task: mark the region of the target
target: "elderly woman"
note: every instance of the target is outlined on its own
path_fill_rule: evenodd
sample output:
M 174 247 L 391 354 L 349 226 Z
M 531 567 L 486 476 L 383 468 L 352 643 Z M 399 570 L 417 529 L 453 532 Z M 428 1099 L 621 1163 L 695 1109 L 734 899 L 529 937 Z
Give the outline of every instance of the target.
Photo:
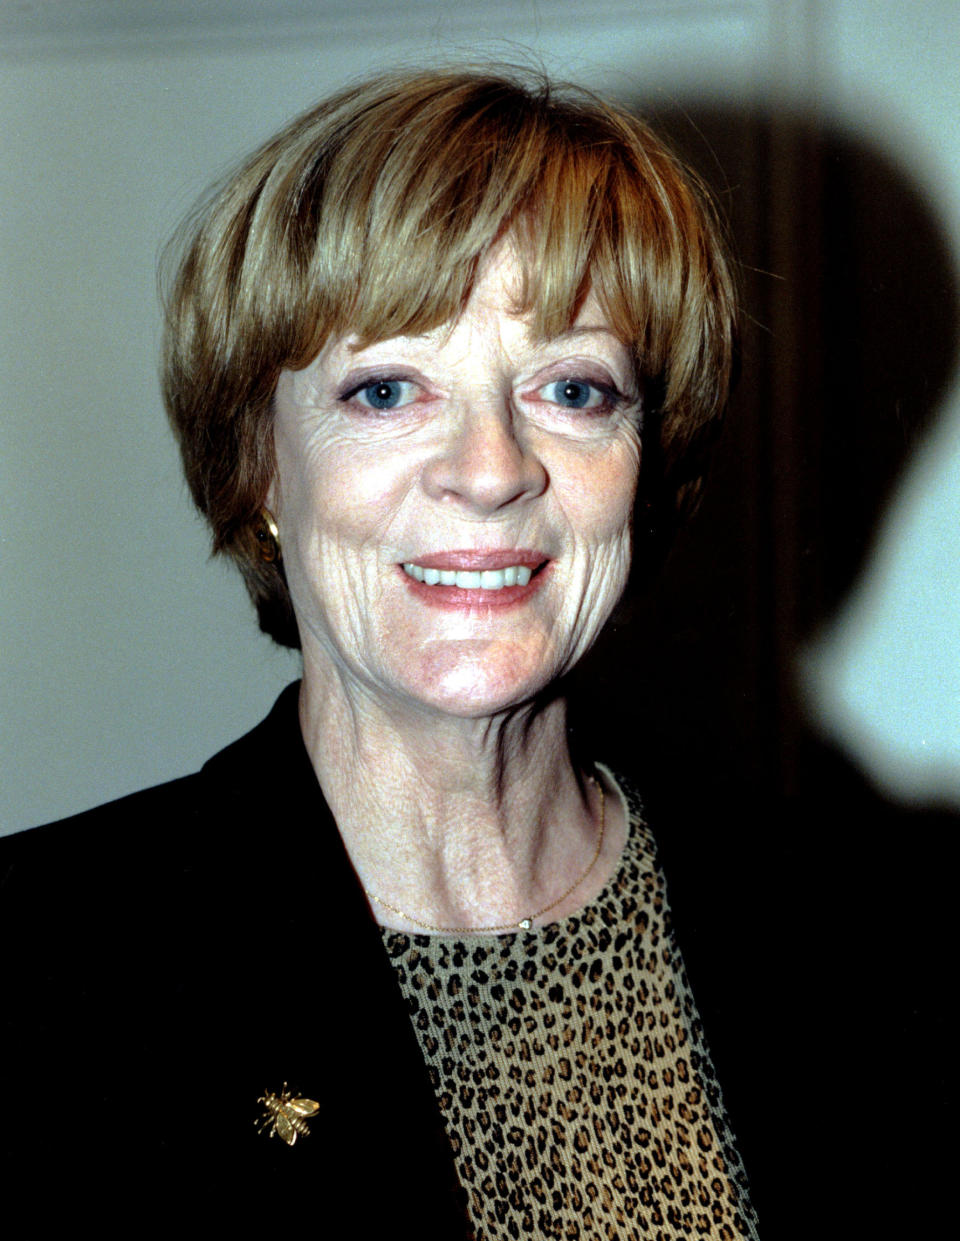
M 756 1236 L 743 1176 L 673 938 L 653 845 L 634 795 L 605 767 L 580 764 L 569 745 L 565 677 L 600 634 L 631 572 L 631 523 L 645 454 L 663 469 L 653 488 L 680 491 L 684 453 L 723 410 L 732 362 L 732 280 L 711 212 L 696 188 L 642 122 L 585 94 L 484 72 L 384 75 L 340 94 L 291 123 L 219 187 L 195 219 L 168 301 L 164 391 L 195 501 L 244 575 L 265 632 L 303 652 L 303 682 L 284 693 L 266 722 L 190 777 L 8 842 L 4 901 L 8 1056 L 19 1080 L 5 1114 L 5 1153 L 28 1197 L 39 1183 L 69 1186 L 43 1209 L 120 1224 L 120 1209 L 209 1211 L 223 1232 L 263 1215 L 281 1230 L 452 1238 Z

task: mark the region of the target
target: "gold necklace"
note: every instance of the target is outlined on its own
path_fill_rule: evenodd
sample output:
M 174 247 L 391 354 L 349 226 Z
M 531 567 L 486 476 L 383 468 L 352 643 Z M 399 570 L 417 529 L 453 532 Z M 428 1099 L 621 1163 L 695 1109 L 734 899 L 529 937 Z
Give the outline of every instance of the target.
M 364 892 L 368 899 L 402 918 L 406 921 L 424 930 L 436 933 L 457 934 L 481 934 L 520 929 L 529 930 L 535 920 L 553 909 L 568 897 L 587 877 L 596 863 L 602 848 L 605 832 L 605 793 L 602 785 L 598 780 L 593 779 L 600 793 L 600 829 L 596 848 L 591 859 L 586 868 L 581 874 L 562 894 L 549 904 L 514 923 L 501 924 L 479 927 L 441 927 L 427 923 L 410 915 L 364 888 Z

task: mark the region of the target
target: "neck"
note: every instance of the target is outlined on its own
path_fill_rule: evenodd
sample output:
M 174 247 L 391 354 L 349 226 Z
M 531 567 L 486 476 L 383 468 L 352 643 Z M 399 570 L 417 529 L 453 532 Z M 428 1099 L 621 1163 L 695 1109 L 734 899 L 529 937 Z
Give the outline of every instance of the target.
M 303 735 L 316 772 L 362 885 L 377 897 L 372 910 L 380 922 L 401 929 L 502 929 L 552 902 L 587 869 L 598 852 L 600 796 L 573 764 L 568 746 L 566 701 L 557 697 L 485 718 L 461 718 L 417 705 L 387 700 L 305 670 L 300 710 Z M 582 904 L 582 892 L 573 891 L 567 909 L 551 910 L 558 917 Z

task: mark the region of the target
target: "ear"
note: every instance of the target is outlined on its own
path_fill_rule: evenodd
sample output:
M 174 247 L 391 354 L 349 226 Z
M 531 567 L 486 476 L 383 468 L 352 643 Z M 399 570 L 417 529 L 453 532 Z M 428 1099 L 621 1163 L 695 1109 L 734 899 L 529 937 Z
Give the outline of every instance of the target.
M 254 523 L 252 531 L 256 544 L 258 559 L 266 564 L 274 564 L 282 559 L 279 531 L 272 512 L 267 507 L 262 507 L 259 514 Z

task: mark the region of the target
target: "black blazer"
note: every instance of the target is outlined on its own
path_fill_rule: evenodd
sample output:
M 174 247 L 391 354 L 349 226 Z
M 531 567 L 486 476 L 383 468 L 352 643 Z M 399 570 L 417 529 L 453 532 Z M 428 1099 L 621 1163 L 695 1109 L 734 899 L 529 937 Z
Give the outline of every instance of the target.
M 10 1239 L 72 1234 L 80 1220 L 94 1224 L 97 1236 L 147 1236 L 161 1220 L 187 1235 L 250 1235 L 253 1226 L 281 1235 L 458 1237 L 465 1235 L 451 1158 L 422 1060 L 387 959 L 300 739 L 296 684 L 283 693 L 268 719 L 193 775 L 64 821 L 0 841 L 0 1075 L 0 1218 Z M 285 1086 L 321 1105 L 294 1147 L 257 1131 L 258 1097 Z
M 302 744 L 295 684 L 286 690 L 265 722 L 208 762 L 199 773 L 56 824 L 0 840 L 0 1227 L 17 1240 L 71 1234 L 80 1220 L 94 1223 L 99 1236 L 138 1236 L 175 1227 L 180 1234 L 296 1233 L 452 1240 L 467 1235 L 452 1162 L 430 1084 L 386 955 Z M 668 779 L 649 807 L 664 864 L 677 934 L 749 1177 L 765 1239 L 920 1235 L 949 1197 L 956 1146 L 953 1133 L 952 993 L 957 824 L 953 816 L 912 814 L 885 805 L 832 755 L 817 756 L 803 798 L 784 804 L 699 782 Z M 285 1085 L 321 1107 L 293 1148 L 257 1132 L 258 1097 Z

